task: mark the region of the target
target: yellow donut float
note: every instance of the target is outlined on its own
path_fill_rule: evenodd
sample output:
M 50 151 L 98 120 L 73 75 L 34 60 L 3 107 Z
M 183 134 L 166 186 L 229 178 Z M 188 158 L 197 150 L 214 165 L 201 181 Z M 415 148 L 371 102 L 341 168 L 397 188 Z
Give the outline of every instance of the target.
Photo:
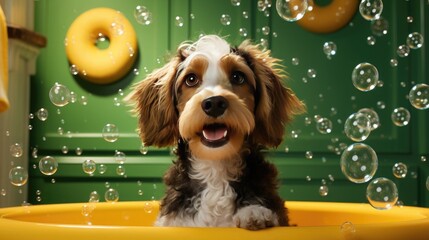
M 309 5 L 308 10 L 303 17 L 299 20 L 297 22 L 301 27 L 312 32 L 319 33 L 327 33 L 334 32 L 345 26 L 352 18 L 356 12 L 358 7 L 358 0 L 334 0 L 329 4 L 325 6 L 319 6 L 315 4 L 313 0 L 309 0 L 308 3 Z
M 69 28 L 66 35 L 65 44 L 66 52 L 69 62 L 75 69 L 71 74 L 79 74 L 80 77 L 96 84 L 107 84 L 115 82 L 125 76 L 133 66 L 137 55 L 137 45 L 136 34 L 130 22 L 125 18 L 123 14 L 116 10 L 108 8 L 94 8 L 83 13 L 75 19 Z M 109 44 L 107 48 L 103 49 L 97 47 L 97 41 L 101 38 L 107 38 Z

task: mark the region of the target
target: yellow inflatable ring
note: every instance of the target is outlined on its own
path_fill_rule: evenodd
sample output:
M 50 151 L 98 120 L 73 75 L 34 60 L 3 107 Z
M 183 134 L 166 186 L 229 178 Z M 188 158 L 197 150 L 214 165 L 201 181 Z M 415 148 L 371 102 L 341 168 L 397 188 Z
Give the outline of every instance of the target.
M 309 0 L 309 9 L 301 19 L 297 21 L 300 26 L 312 32 L 319 33 L 328 33 L 336 31 L 345 26 L 352 18 L 357 10 L 358 6 L 358 0 L 332 0 L 332 2 L 326 6 L 319 6 L 314 4 L 313 0 Z
M 137 45 L 136 34 L 130 22 L 119 11 L 108 8 L 95 8 L 83 13 L 76 18 L 68 29 L 65 42 L 66 53 L 70 64 L 78 69 L 73 74 L 79 74 L 79 76 L 93 83 L 100 84 L 108 84 L 117 81 L 126 75 L 132 67 L 137 55 Z M 109 44 L 107 48 L 101 49 L 96 46 L 97 40 L 101 37 L 108 38 Z

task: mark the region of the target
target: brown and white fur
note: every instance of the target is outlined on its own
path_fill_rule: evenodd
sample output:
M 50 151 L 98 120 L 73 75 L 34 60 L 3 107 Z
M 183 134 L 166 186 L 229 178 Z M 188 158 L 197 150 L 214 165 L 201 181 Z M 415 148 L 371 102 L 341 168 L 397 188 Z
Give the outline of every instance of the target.
M 209 35 L 201 38 L 194 43 L 184 43 L 178 49 L 177 53 L 166 65 L 147 76 L 145 80 L 136 84 L 132 93 L 128 96 L 128 100 L 134 103 L 134 110 L 139 118 L 139 134 L 145 144 L 159 147 L 177 146 L 177 158 L 164 177 L 167 190 L 161 202 L 159 215 L 155 225 L 160 226 L 223 227 L 239 227 L 253 230 L 276 226 L 288 226 L 287 210 L 277 191 L 277 171 L 274 165 L 265 160 L 262 151 L 269 147 L 276 147 L 281 143 L 284 133 L 285 124 L 289 122 L 294 115 L 304 110 L 304 105 L 291 90 L 283 86 L 282 80 L 285 76 L 279 65 L 279 60 L 271 57 L 269 51 L 265 51 L 247 41 L 235 48 L 230 46 L 224 39 L 214 35 Z

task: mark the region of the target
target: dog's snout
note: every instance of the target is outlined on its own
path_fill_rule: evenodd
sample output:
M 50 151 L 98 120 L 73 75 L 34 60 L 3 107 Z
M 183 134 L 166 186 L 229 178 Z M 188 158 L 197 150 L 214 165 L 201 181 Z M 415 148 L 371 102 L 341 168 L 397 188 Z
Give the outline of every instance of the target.
M 203 101 L 202 100 L 201 106 L 204 112 L 208 115 L 212 117 L 218 117 L 223 114 L 228 107 L 228 103 L 227 99 L 221 96 L 214 96 L 208 98 Z

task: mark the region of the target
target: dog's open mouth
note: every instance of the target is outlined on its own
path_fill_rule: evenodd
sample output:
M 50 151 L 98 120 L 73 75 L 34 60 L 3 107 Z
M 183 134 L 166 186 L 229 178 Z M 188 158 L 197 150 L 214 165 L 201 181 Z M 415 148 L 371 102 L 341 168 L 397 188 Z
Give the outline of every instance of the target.
M 229 135 L 227 126 L 224 124 L 218 123 L 214 123 L 216 124 L 212 124 L 204 125 L 201 136 L 201 140 L 203 144 L 209 147 L 220 147 L 227 143 L 229 139 Z

